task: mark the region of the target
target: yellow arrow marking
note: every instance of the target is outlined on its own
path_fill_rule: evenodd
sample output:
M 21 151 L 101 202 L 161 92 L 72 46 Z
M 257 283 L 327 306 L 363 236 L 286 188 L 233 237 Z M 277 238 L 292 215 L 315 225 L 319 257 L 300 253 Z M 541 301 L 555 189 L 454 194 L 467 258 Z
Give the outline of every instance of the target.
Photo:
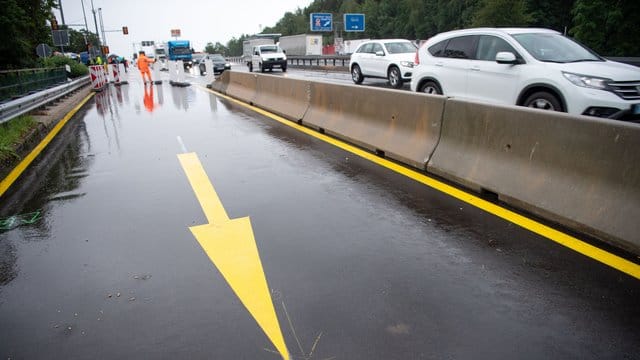
M 253 233 L 249 217 L 234 219 L 229 218 L 203 167 L 195 153 L 178 154 L 179 160 L 183 168 L 199 202 L 208 220 L 208 224 L 190 227 L 191 232 L 241 301 L 276 348 L 284 360 L 289 360 L 289 356 L 275 311 Z

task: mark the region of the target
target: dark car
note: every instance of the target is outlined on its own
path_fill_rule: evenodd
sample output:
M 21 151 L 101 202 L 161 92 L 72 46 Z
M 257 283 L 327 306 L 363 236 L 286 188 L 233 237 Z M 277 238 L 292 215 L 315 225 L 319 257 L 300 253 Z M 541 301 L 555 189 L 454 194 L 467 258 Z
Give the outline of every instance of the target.
M 231 70 L 231 64 L 220 54 L 209 54 L 204 57 L 199 63 L 199 69 L 201 75 L 206 75 L 205 61 L 208 59 L 213 61 L 214 74 L 219 74 L 226 70 Z

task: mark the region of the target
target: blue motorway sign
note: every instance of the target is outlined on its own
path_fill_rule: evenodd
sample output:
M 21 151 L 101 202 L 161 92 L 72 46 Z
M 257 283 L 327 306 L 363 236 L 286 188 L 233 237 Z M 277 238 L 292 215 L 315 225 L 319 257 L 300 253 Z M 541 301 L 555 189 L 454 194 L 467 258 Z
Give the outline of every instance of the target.
M 333 22 L 331 13 L 310 13 L 310 31 L 333 31 Z
M 344 14 L 344 32 L 365 32 L 365 14 Z

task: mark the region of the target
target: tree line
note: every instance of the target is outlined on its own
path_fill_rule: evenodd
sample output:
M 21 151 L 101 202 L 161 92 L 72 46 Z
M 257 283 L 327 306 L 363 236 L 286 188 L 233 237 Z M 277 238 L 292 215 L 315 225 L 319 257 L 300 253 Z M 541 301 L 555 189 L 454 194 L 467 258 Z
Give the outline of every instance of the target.
M 346 13 L 365 13 L 366 31 L 357 33 L 337 31 L 337 35 L 345 39 L 368 38 L 404 38 L 414 40 L 423 40 L 444 31 L 474 27 L 540 27 L 552 29 L 567 34 L 605 56 L 640 56 L 640 27 L 636 16 L 640 13 L 640 1 L 636 0 L 314 0 L 309 6 L 286 13 L 274 26 L 264 28 L 262 33 L 279 33 L 284 36 L 310 33 L 309 24 L 310 13 L 333 13 L 334 29 L 343 28 L 342 15 Z M 218 52 L 223 52 L 230 56 L 242 55 L 242 42 L 251 35 L 244 34 L 237 38 L 232 38 L 225 47 L 219 43 L 210 45 Z M 324 44 L 333 44 L 335 33 L 324 33 Z
M 309 6 L 288 12 L 273 26 L 264 28 L 262 33 L 279 33 L 285 36 L 310 33 L 309 24 L 310 14 L 320 12 L 333 13 L 335 33 L 324 33 L 324 44 L 333 44 L 335 34 L 346 40 L 360 38 L 404 38 L 414 40 L 422 40 L 444 31 L 473 27 L 525 26 L 550 28 L 567 34 L 603 55 L 610 56 L 640 56 L 640 27 L 636 16 L 640 13 L 640 1 L 636 0 L 314 0 Z M 37 58 L 35 52 L 36 46 L 41 43 L 52 45 L 51 30 L 48 24 L 57 5 L 57 0 L 0 0 L 0 69 L 25 68 L 35 66 Z M 244 34 L 225 43 L 208 43 L 204 51 L 211 53 L 221 53 L 228 56 L 238 56 L 242 54 L 242 44 L 250 35 Z M 366 32 L 340 32 L 344 13 L 364 13 L 366 18 Z M 86 41 L 96 44 L 97 36 L 84 30 L 78 31 L 70 29 L 70 52 L 86 51 Z

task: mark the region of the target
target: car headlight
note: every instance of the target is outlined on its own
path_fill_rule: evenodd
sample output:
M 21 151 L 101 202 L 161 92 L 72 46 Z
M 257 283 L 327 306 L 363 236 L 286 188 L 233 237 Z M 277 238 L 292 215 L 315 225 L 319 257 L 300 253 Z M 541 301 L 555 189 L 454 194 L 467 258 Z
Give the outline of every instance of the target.
M 608 88 L 607 82 L 612 80 L 609 79 L 590 76 L 578 74 L 563 72 L 564 77 L 568 79 L 572 83 L 577 86 L 605 90 Z
M 414 67 L 414 63 L 409 61 L 401 61 L 400 64 L 405 67 L 410 67 L 410 68 Z
M 268 58 L 264 57 L 263 58 L 262 56 L 261 61 L 265 62 L 269 60 Z
M 285 56 L 283 56 L 283 60 L 285 60 L 286 62 L 287 58 L 286 56 Z

